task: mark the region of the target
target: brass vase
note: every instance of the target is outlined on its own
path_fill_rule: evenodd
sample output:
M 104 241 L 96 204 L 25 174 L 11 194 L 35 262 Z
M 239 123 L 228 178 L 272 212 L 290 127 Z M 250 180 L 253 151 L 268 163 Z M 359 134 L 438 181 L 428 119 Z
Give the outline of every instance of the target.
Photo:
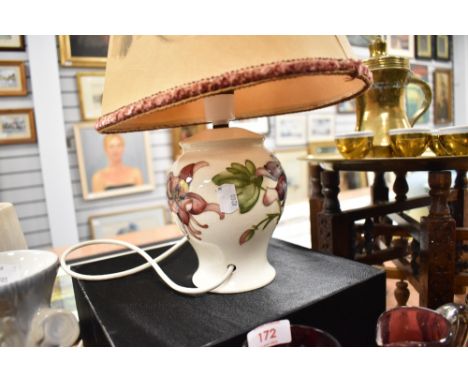
M 409 59 L 407 58 L 387 55 L 385 42 L 380 38 L 376 38 L 369 47 L 371 57 L 364 62 L 372 72 L 374 82 L 371 88 L 356 99 L 357 131 L 370 131 L 374 133 L 373 144 L 369 157 L 393 157 L 388 131 L 394 129 L 411 128 L 430 106 L 432 99 L 432 91 L 428 84 L 422 80 L 414 76 L 410 69 Z M 410 83 L 420 87 L 424 95 L 420 107 L 413 116 L 408 117 L 406 109 L 405 94 L 406 87 Z

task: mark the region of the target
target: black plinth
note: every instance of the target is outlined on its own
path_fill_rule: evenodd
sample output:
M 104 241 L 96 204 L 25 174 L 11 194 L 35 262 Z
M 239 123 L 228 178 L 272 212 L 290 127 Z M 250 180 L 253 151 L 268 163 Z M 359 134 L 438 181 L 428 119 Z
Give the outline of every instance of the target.
M 275 280 L 266 287 L 247 293 L 228 295 L 211 294 L 195 297 L 188 297 L 177 293 L 165 286 L 152 269 L 123 279 L 95 282 L 73 281 L 84 346 L 233 346 L 241 345 L 248 331 L 261 324 L 287 317 L 292 323 L 310 325 L 330 332 L 345 346 L 374 346 L 376 319 L 385 309 L 385 273 L 369 266 L 337 257 L 319 254 L 295 245 L 277 240 L 271 240 L 268 256 L 277 273 Z M 175 254 L 160 264 L 164 270 L 181 285 L 192 286 L 191 277 L 197 266 L 197 259 L 191 246 L 187 243 Z M 119 271 L 143 263 L 138 255 L 127 255 L 99 262 L 76 266 L 77 271 L 89 274 L 109 273 Z M 148 252 L 155 257 L 165 248 Z

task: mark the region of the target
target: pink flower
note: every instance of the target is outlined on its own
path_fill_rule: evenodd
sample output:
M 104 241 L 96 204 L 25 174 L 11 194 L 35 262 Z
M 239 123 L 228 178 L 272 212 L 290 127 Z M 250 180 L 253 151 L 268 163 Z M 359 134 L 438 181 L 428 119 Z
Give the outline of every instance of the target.
M 213 203 L 209 203 L 201 196 L 195 193 L 189 191 L 190 183 L 192 182 L 194 174 L 197 170 L 208 165 L 204 160 L 199 162 L 190 164 L 181 169 L 177 177 L 171 172 L 168 177 L 167 186 L 167 194 L 170 210 L 175 213 L 186 230 L 186 233 L 189 233 L 196 238 L 201 240 L 201 233 L 200 229 L 204 229 L 208 228 L 208 224 L 201 224 L 195 219 L 194 215 L 199 215 L 204 212 L 209 211 L 215 212 L 219 215 L 220 219 L 224 219 L 225 214 L 220 211 L 219 204 Z
M 269 162 L 263 167 L 257 169 L 256 174 L 267 177 L 278 182 L 274 188 L 267 187 L 263 198 L 263 205 L 268 206 L 277 200 L 279 200 L 281 206 L 285 205 L 284 204 L 287 192 L 287 181 L 286 176 L 283 170 L 279 161 L 275 159 L 275 160 Z

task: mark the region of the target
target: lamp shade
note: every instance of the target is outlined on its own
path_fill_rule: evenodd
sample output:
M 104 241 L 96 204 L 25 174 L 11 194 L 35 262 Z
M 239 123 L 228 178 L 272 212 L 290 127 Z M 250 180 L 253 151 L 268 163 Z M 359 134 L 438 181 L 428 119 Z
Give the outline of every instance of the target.
M 96 128 L 101 133 L 114 133 L 183 126 L 211 122 L 205 114 L 203 97 L 234 91 L 234 112 L 236 119 L 275 115 L 316 109 L 352 98 L 366 90 L 372 82 L 371 75 L 366 66 L 353 58 L 350 45 L 345 37 L 335 36 L 112 36 L 110 41 L 103 99 L 103 116 L 97 121 Z

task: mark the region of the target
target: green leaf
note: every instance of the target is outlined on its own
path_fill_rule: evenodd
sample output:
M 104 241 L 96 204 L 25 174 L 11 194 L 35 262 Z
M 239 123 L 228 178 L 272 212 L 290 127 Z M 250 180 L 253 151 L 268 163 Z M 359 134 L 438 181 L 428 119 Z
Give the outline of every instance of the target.
M 245 162 L 246 166 L 245 166 L 250 173 L 251 175 L 255 175 L 256 171 L 256 169 L 255 164 L 251 161 L 247 159 Z
M 231 167 L 237 170 L 243 172 L 245 175 L 249 176 L 251 175 L 247 168 L 243 165 L 239 163 L 233 162 L 235 163 L 231 163 Z
M 253 208 L 257 201 L 259 197 L 260 193 L 260 189 L 254 184 L 250 184 L 239 189 L 236 187 L 239 205 L 241 214 L 245 213 L 249 211 Z
M 250 180 L 244 176 L 239 175 L 235 175 L 227 171 L 223 171 L 212 178 L 213 183 L 214 183 L 219 186 L 223 184 L 234 184 L 236 187 L 236 193 L 238 187 L 242 187 L 247 186 L 250 182 Z
M 250 176 L 245 173 L 245 171 L 242 171 L 237 169 L 233 167 L 228 167 L 225 169 L 229 172 L 230 172 L 235 175 L 240 175 L 238 176 L 244 177 L 248 179 Z

